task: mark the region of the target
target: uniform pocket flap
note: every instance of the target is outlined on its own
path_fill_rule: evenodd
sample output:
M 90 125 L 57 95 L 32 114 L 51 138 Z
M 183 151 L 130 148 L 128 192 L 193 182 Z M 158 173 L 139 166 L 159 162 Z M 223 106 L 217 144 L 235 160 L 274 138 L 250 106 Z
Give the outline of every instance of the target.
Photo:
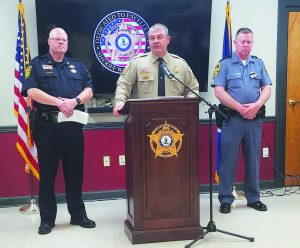
M 78 73 L 69 73 L 68 76 L 68 78 L 82 80 L 82 78 L 80 74 Z
M 228 72 L 227 77 L 228 80 L 237 79 L 241 79 L 241 73 L 229 73 Z

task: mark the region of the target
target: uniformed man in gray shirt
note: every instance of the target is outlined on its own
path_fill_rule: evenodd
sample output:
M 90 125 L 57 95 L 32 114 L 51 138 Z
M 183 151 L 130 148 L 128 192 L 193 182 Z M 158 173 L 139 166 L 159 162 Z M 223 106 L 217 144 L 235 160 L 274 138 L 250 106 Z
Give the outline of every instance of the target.
M 157 97 L 159 89 L 158 82 L 158 71 L 159 60 L 162 59 L 162 61 L 176 77 L 191 88 L 194 92 L 199 93 L 199 84 L 192 71 L 185 60 L 176 55 L 169 53 L 167 48 L 171 38 L 168 33 L 168 28 L 162 24 L 154 24 L 149 30 L 149 42 L 150 52 L 133 58 L 128 65 L 124 69 L 117 82 L 117 86 L 115 94 L 115 106 L 112 113 L 116 116 L 119 116 L 122 109 L 125 103 L 129 97 L 134 98 L 150 98 Z M 180 96 L 197 97 L 191 92 L 187 88 L 172 78 L 165 77 L 164 96 Z
M 267 206 L 260 201 L 259 174 L 260 151 L 261 146 L 262 121 L 264 105 L 271 95 L 271 81 L 266 71 L 264 64 L 261 59 L 254 56 L 249 55 L 253 45 L 253 32 L 248 28 L 241 28 L 237 32 L 234 42 L 236 50 L 231 56 L 220 61 L 217 65 L 214 72 L 212 83 L 212 87 L 214 87 L 215 95 L 220 101 L 224 109 L 229 116 L 229 119 L 223 121 L 221 137 L 221 145 L 222 155 L 221 162 L 218 173 L 220 178 L 219 189 L 220 213 L 231 213 L 231 205 L 234 200 L 232 190 L 241 143 L 245 164 L 244 187 L 245 196 L 247 200 L 247 206 L 259 211 L 267 211 Z

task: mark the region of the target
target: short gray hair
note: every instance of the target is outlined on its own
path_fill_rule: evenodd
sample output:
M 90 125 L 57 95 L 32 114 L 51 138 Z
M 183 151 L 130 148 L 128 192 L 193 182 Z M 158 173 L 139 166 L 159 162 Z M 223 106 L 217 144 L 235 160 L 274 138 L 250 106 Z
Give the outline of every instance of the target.
M 149 32 L 149 34 L 152 30 L 153 31 L 160 29 L 164 30 L 166 35 L 167 35 L 168 37 L 169 33 L 167 26 L 164 26 L 166 25 L 159 23 L 158 23 L 154 24 L 154 25 L 150 27 Z
M 52 29 L 49 33 L 49 38 L 53 38 L 57 32 L 64 33 L 68 38 L 68 36 L 65 30 L 59 27 L 56 27 Z

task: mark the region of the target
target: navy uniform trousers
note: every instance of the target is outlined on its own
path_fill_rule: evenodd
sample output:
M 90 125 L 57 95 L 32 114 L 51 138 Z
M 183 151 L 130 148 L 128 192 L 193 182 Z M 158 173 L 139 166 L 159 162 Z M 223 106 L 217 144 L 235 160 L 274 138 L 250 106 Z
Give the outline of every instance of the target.
M 34 133 L 34 137 L 38 153 L 38 159 L 40 170 L 39 199 L 39 204 L 41 220 L 41 223 L 49 223 L 54 224 L 56 217 L 57 209 L 54 186 L 55 186 L 55 179 L 60 160 L 62 161 L 62 165 L 65 183 L 66 198 L 68 209 L 72 220 L 76 221 L 81 219 L 86 216 L 85 208 L 82 198 L 84 146 L 82 124 L 74 122 L 53 123 L 52 121 L 40 119 L 36 124 L 36 129 Z
M 218 196 L 220 203 L 231 203 L 234 201 L 234 197 L 232 193 L 232 188 L 235 178 L 238 159 L 239 158 L 240 144 L 242 144 L 242 150 L 245 163 L 244 186 L 244 192 L 248 203 L 259 201 L 260 197 L 259 186 L 259 173 L 260 151 L 261 145 L 262 123 L 262 119 L 247 120 L 237 116 L 231 116 L 228 121 L 224 121 L 222 126 L 221 139 L 222 158 L 219 170 L 220 185 L 219 186 L 219 196 Z

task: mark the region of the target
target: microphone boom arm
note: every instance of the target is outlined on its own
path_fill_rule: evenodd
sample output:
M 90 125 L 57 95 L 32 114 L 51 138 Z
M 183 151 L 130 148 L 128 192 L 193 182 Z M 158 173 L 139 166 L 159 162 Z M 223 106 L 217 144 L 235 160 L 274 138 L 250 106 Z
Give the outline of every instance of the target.
M 223 113 L 217 106 L 218 105 L 214 104 L 213 105 L 204 98 L 202 97 L 196 92 L 187 85 L 180 80 L 173 74 L 170 71 L 170 77 L 168 76 L 169 78 L 173 78 L 184 86 L 195 95 L 202 101 L 206 103 L 206 105 L 210 107 L 210 108 L 214 110 L 212 111 L 218 112 L 226 121 L 228 118 L 228 116 Z

